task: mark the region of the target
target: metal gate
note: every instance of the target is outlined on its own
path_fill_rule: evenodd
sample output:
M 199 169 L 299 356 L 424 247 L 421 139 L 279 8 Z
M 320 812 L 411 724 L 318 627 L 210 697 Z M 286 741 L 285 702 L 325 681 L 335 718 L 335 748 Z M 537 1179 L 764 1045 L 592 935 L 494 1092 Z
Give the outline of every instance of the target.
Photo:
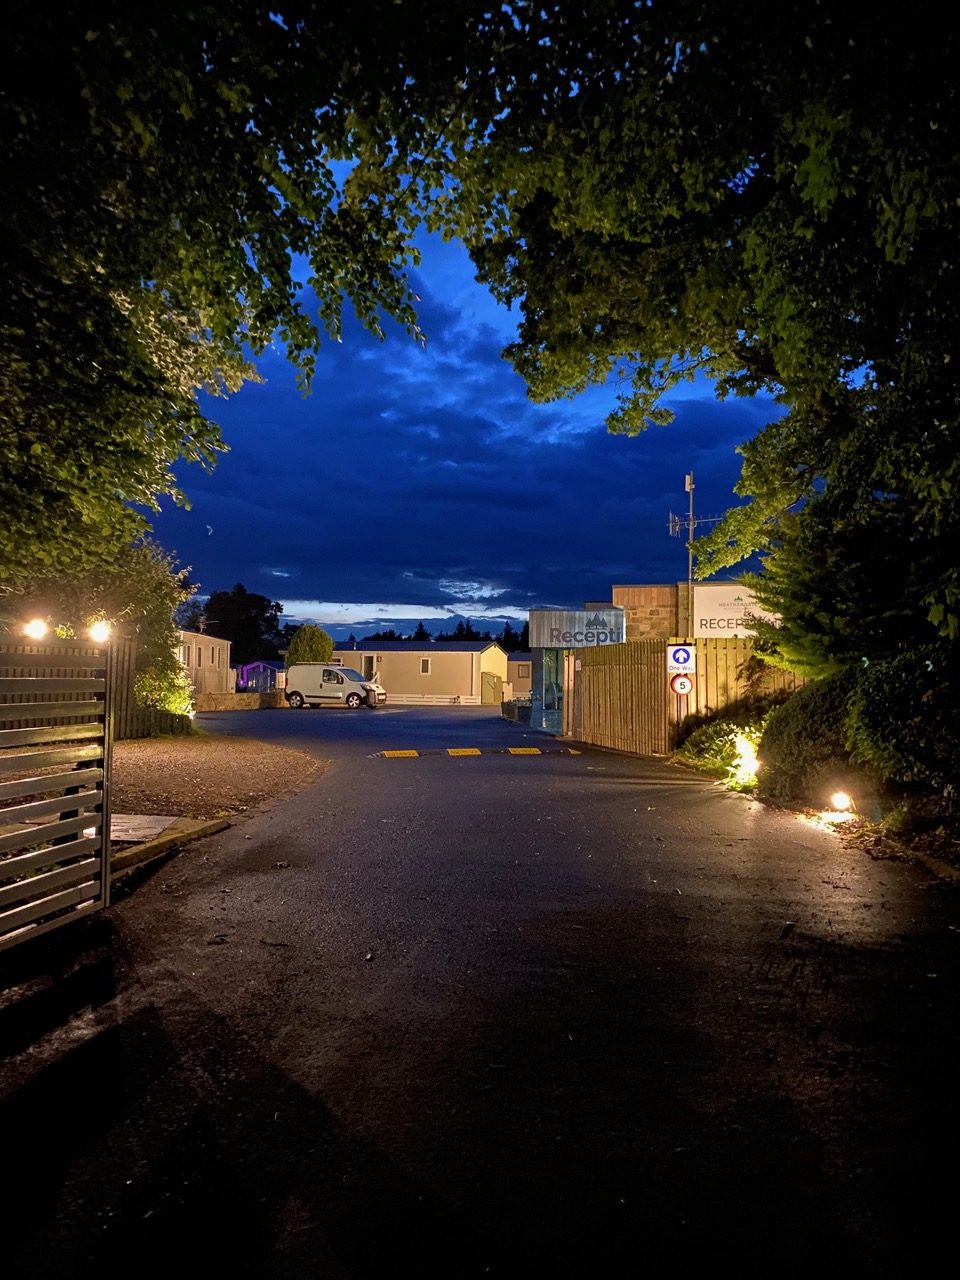
M 66 643 L 54 645 L 17 646 L 0 644 L 0 951 L 105 907 L 109 900 L 109 790 L 111 742 L 110 649 Z

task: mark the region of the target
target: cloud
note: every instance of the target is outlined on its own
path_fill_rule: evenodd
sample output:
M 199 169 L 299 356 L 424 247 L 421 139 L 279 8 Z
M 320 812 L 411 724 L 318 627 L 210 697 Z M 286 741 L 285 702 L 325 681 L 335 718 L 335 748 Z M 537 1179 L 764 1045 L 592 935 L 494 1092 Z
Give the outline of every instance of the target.
M 267 381 L 209 405 L 231 447 L 212 474 L 185 467 L 179 475 L 193 510 L 164 509 L 155 526 L 161 543 L 178 554 L 207 592 L 238 583 L 282 601 L 287 616 L 344 618 L 343 626 L 461 616 L 519 618 L 535 604 L 570 605 L 608 598 L 612 582 L 672 582 L 687 577 L 687 547 L 668 533 L 668 513 L 688 510 L 683 476 L 693 470 L 697 514 L 718 515 L 731 504 L 740 464 L 734 448 L 783 410 L 766 400 L 716 402 L 702 384 L 687 388 L 671 428 L 651 428 L 634 439 L 610 436 L 601 425 L 614 400 L 611 388 L 596 388 L 572 401 L 539 406 L 528 399 L 522 382 L 498 354 L 513 332 L 513 319 L 474 283 L 464 251 L 428 243 L 417 283 L 429 342 L 426 352 L 391 326 L 383 344 L 348 320 L 343 344 L 324 344 L 311 396 L 302 396 L 281 353 L 270 350 L 258 363 Z

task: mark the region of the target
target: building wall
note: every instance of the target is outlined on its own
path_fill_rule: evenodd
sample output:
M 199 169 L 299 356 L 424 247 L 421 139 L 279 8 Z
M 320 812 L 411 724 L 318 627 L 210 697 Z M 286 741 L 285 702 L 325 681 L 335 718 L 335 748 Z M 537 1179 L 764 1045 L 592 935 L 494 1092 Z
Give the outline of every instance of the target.
M 525 654 L 519 661 L 512 655 L 508 655 L 507 664 L 507 679 L 512 687 L 513 695 L 529 694 L 532 688 L 531 669 L 532 658 L 530 654 Z
M 681 620 L 685 626 L 685 618 L 681 619 L 678 614 L 680 604 L 678 584 L 641 584 L 637 585 L 613 585 L 612 590 L 612 603 L 624 609 L 626 617 L 626 638 L 627 642 L 643 639 L 666 639 L 685 634 L 680 628 Z M 686 586 L 682 584 L 685 604 Z
M 231 642 L 211 635 L 180 631 L 179 657 L 197 694 L 230 693 L 235 689 L 236 674 L 230 666 L 230 656 Z
M 343 666 L 353 668 L 364 674 L 364 656 L 372 657 L 373 672 L 379 673 L 379 682 L 387 692 L 388 701 L 409 701 L 479 703 L 482 697 L 482 671 L 490 671 L 505 681 L 507 677 L 506 654 L 496 645 L 482 652 L 461 652 L 437 651 L 429 647 L 402 651 L 379 651 L 374 647 L 334 651 L 333 658 Z M 424 660 L 430 665 L 426 673 L 420 669 Z

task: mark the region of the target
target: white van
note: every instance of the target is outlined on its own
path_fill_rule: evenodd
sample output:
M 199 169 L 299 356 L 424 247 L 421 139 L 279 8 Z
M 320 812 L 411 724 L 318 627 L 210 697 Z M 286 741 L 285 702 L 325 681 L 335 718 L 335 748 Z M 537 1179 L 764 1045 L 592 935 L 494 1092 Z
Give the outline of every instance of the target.
M 382 706 L 387 700 L 386 692 L 376 681 L 366 680 L 355 669 L 324 663 L 306 662 L 292 664 L 287 671 L 284 697 L 290 707 L 342 705 L 354 710 L 364 704 L 371 708 Z

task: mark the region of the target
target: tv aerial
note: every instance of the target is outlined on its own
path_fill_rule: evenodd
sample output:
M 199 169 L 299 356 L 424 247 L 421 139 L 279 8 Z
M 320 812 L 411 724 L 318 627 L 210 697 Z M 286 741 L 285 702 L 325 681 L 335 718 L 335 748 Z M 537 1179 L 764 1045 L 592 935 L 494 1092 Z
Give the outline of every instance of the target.
M 685 474 L 685 490 L 689 496 L 689 506 L 687 515 L 680 515 L 670 511 L 668 515 L 668 531 L 671 537 L 680 537 L 682 533 L 687 534 L 688 552 L 688 599 L 692 597 L 693 569 L 693 544 L 697 528 L 718 523 L 724 517 L 720 516 L 708 516 L 694 517 L 694 475 L 692 471 Z

